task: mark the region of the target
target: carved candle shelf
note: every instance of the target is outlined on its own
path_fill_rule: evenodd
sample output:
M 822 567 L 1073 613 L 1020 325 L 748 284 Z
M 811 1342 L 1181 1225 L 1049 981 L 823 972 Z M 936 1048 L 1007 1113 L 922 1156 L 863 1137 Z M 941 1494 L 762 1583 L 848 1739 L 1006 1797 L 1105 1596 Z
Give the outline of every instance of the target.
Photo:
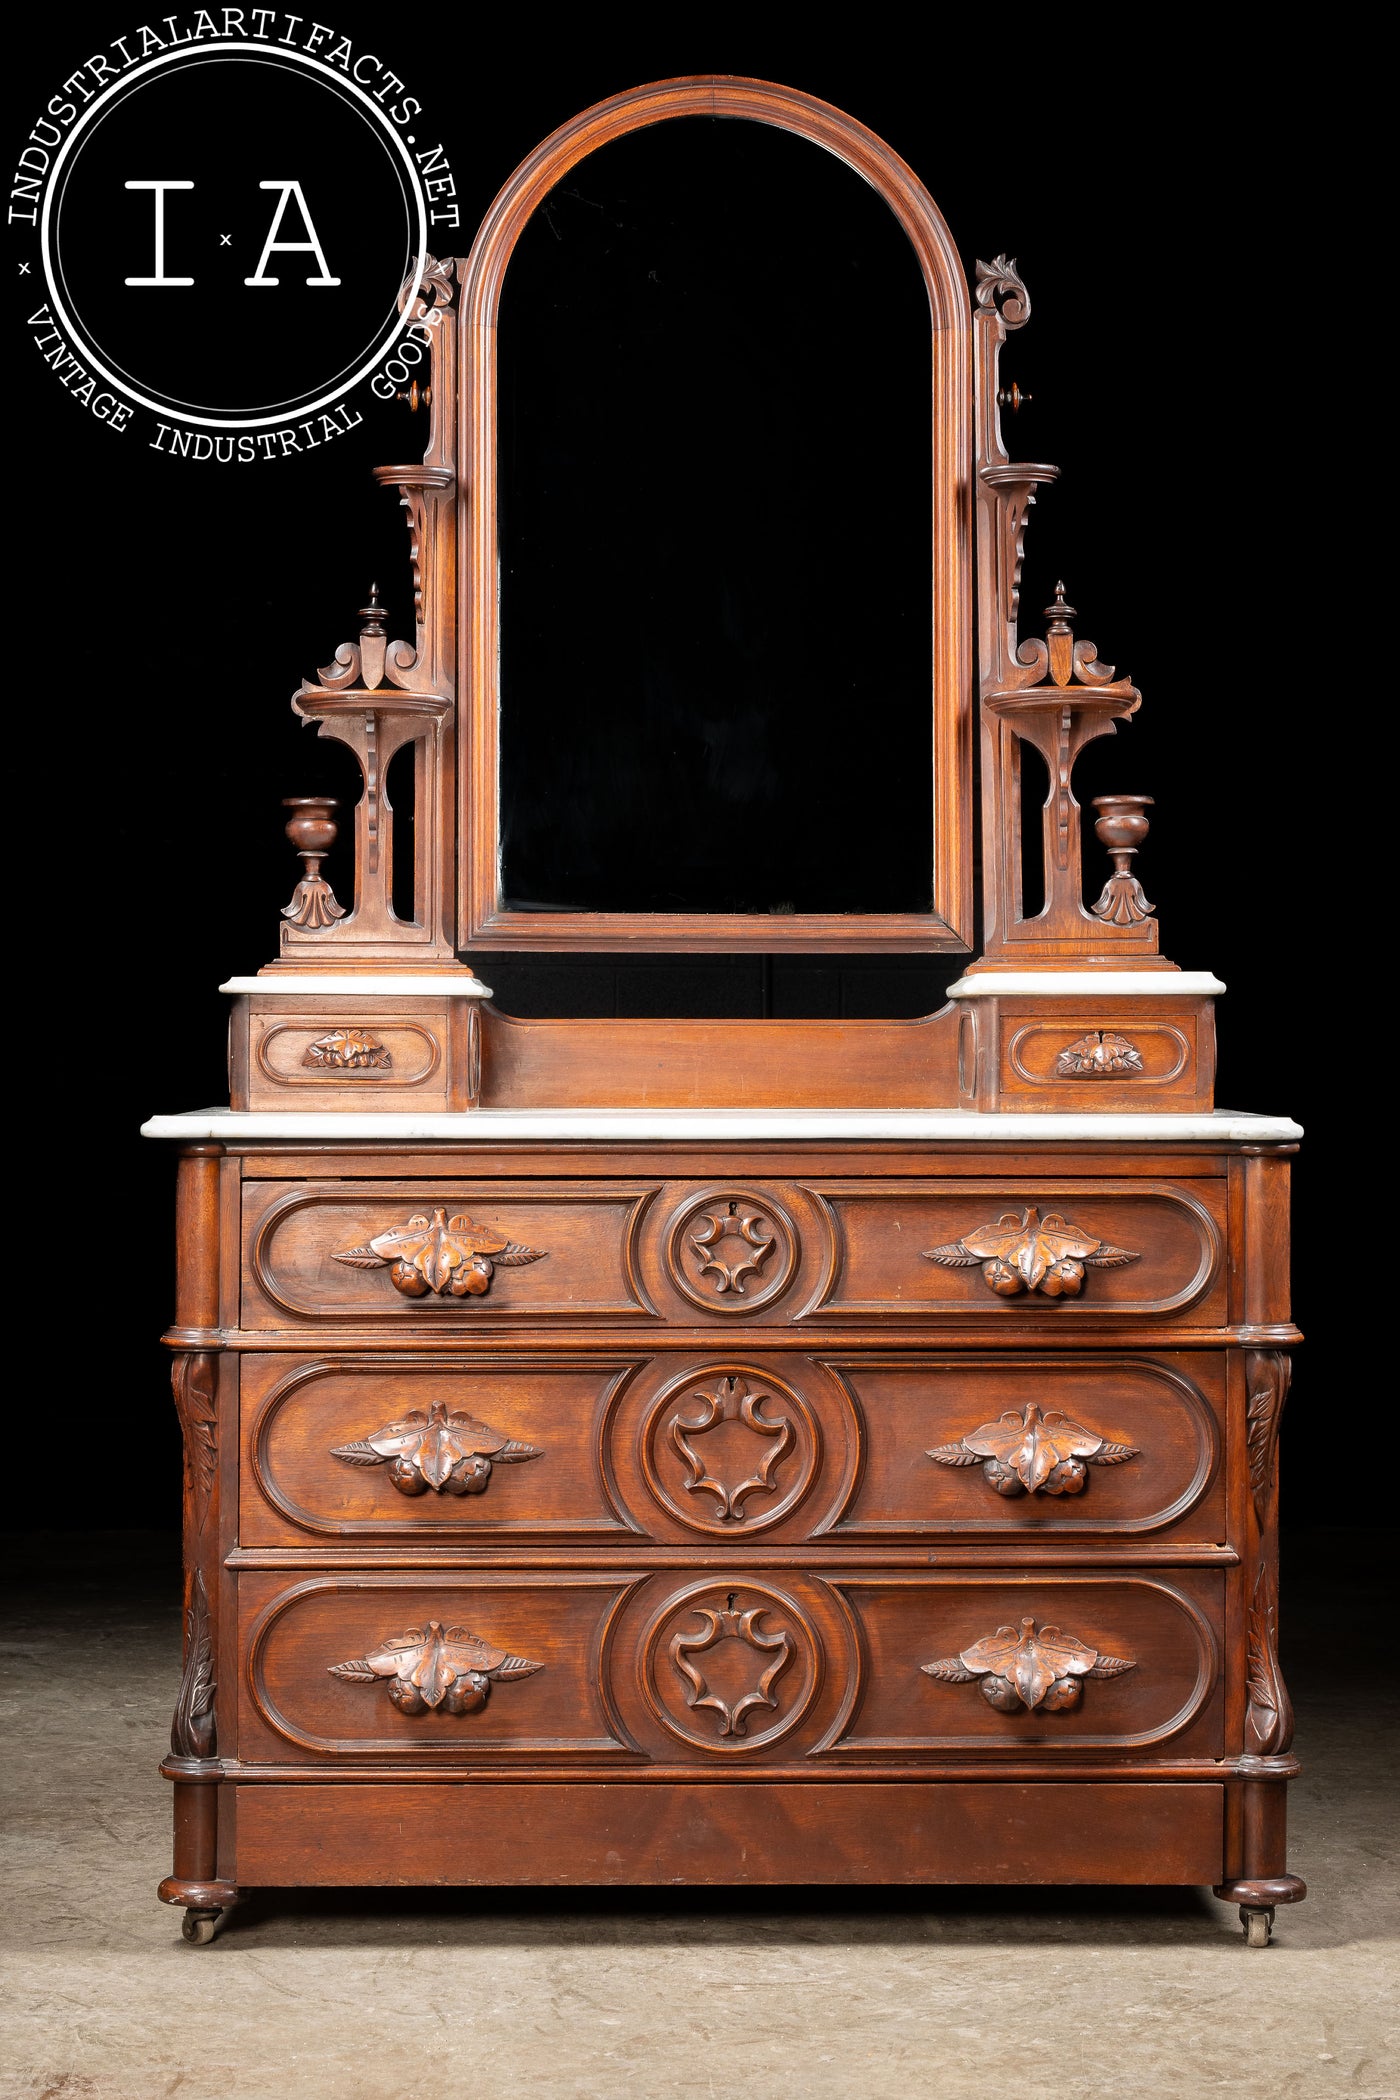
M 1045 1413 L 1032 1401 L 1020 1413 L 1009 1409 L 995 1422 L 983 1424 L 957 1442 L 930 1449 L 927 1457 L 942 1465 L 960 1468 L 980 1464 L 984 1478 L 1001 1496 L 1042 1493 L 1054 1496 L 1080 1494 L 1087 1481 L 1087 1465 L 1118 1465 L 1139 1455 L 1138 1448 L 1111 1442 L 1056 1410 Z
M 360 763 L 364 786 L 355 810 L 355 892 L 353 910 L 345 912 L 311 868 L 298 890 L 284 916 L 281 965 L 304 968 L 309 957 L 342 970 L 347 963 L 439 968 L 456 966 L 450 915 L 451 858 L 442 805 L 442 786 L 452 711 L 451 694 L 426 689 L 416 648 L 404 641 L 390 641 L 377 585 L 372 585 L 357 642 L 341 644 L 314 684 L 304 682 L 292 699 L 294 711 L 323 734 L 348 745 Z M 384 788 L 390 760 L 405 744 L 415 745 L 413 917 L 399 918 L 393 908 L 393 810 Z M 325 854 L 336 833 L 328 818 L 333 802 L 301 797 L 289 834 L 299 846 Z M 313 839 L 308 833 L 318 823 L 326 828 Z
M 1045 1625 L 1037 1633 L 1033 1617 L 1025 1616 L 1018 1630 L 1006 1625 L 955 1657 L 943 1658 L 922 1666 L 923 1673 L 941 1682 L 959 1684 L 977 1681 L 980 1694 L 999 1712 L 1023 1710 L 1065 1711 L 1080 1704 L 1083 1678 L 1110 1678 L 1137 1667 L 1132 1660 L 1102 1654 L 1056 1626 Z

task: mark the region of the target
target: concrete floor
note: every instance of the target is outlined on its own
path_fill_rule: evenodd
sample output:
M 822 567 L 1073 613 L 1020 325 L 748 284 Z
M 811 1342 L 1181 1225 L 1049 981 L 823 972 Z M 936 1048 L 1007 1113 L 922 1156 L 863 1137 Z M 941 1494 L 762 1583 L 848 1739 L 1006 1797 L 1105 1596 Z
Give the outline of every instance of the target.
M 1394 1672 L 1373 1658 L 1382 1565 L 1323 1582 L 1325 1565 L 1354 1551 L 1341 1537 L 1300 1541 L 1284 1573 L 1304 1778 L 1295 1785 L 1291 1863 L 1313 1890 L 1264 1952 L 1245 1951 L 1230 1912 L 1204 1891 L 891 1892 L 741 1896 L 490 1893 L 259 1893 L 207 1950 L 186 1946 L 153 1889 L 168 1865 L 169 1789 L 156 1775 L 178 1676 L 179 1629 L 168 1541 L 117 1534 L 60 1543 L 75 1563 L 59 1576 L 51 1540 L 11 1541 L 12 1597 L 4 1638 L 6 1898 L 0 1909 L 0 2100 L 390 2100 L 618 2100 L 954 2100 L 1236 2096 L 1241 2100 L 1396 2100 L 1400 2094 Z

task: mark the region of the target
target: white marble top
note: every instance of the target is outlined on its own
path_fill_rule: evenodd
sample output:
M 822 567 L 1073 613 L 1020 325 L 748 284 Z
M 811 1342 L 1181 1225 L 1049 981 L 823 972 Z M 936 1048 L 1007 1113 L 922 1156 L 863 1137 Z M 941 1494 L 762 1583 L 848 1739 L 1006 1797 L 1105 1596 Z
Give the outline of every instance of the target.
M 972 971 L 950 984 L 946 997 L 950 1000 L 999 996 L 1050 996 L 1063 995 L 1105 997 L 1134 996 L 1216 996 L 1224 993 L 1227 986 L 1210 972 L 1157 970 L 1139 971 L 1086 970 L 1080 971 Z
M 1302 1127 L 1287 1117 L 1223 1111 L 1206 1114 L 1160 1113 L 993 1113 L 907 1109 L 481 1109 L 457 1112 L 375 1111 L 236 1111 L 217 1109 L 154 1116 L 141 1127 L 143 1136 L 187 1140 L 453 1140 L 457 1141 L 580 1140 L 888 1139 L 928 1142 L 1213 1142 L 1278 1143 L 1300 1139 Z
M 223 993 L 307 997 L 404 997 L 409 995 L 490 999 L 493 995 L 491 989 L 467 973 L 448 974 L 341 975 L 286 972 L 273 975 L 234 976 L 218 987 Z

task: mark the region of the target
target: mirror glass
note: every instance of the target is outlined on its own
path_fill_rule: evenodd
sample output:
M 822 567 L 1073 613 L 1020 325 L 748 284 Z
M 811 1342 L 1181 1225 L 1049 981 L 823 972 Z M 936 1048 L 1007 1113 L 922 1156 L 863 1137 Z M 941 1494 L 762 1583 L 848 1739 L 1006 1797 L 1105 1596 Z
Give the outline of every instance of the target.
M 510 909 L 679 913 L 928 912 L 932 899 L 930 411 L 931 343 L 927 294 L 913 249 L 885 203 L 848 166 L 805 139 L 746 120 L 682 118 L 629 134 L 588 156 L 551 191 L 523 232 L 507 271 L 499 327 L 499 521 L 501 560 L 501 839 L 503 902 Z

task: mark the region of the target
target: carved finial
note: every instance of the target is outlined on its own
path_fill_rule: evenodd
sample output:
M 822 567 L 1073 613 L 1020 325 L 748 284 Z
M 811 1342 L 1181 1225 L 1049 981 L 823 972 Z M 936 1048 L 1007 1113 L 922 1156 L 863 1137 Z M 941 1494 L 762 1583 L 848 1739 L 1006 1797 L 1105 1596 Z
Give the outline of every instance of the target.
M 382 637 L 385 633 L 385 609 L 380 602 L 377 582 L 371 582 L 368 605 L 359 609 L 359 618 L 365 623 L 362 629 L 362 639 L 369 637 Z
M 1093 806 L 1101 812 L 1095 823 L 1096 835 L 1111 854 L 1115 870 L 1092 909 L 1095 915 L 1109 923 L 1128 926 L 1141 922 L 1155 911 L 1130 869 L 1130 863 L 1149 830 L 1149 821 L 1141 812 L 1153 804 L 1152 796 L 1095 796 Z
M 1077 609 L 1066 602 L 1063 580 L 1056 582 L 1054 601 L 1043 609 L 1047 620 L 1048 669 L 1055 683 L 1062 687 L 1069 684 L 1074 670 L 1073 621 L 1077 616 Z
M 359 617 L 363 623 L 359 641 L 359 661 L 362 680 L 366 690 L 377 690 L 383 683 L 387 650 L 386 612 L 379 599 L 377 582 L 370 585 L 369 603 L 360 609 Z
M 1028 321 L 1031 311 L 1030 295 L 1016 267 L 1016 260 L 999 253 L 990 264 L 977 260 L 976 296 L 978 307 L 987 312 L 998 312 L 1007 329 L 1017 329 Z
M 337 835 L 337 826 L 331 814 L 338 806 L 337 799 L 326 797 L 284 798 L 283 805 L 294 812 L 286 826 L 286 835 L 299 852 L 306 870 L 282 916 L 307 932 L 327 929 L 346 914 L 320 872 L 322 859 L 329 853 Z

